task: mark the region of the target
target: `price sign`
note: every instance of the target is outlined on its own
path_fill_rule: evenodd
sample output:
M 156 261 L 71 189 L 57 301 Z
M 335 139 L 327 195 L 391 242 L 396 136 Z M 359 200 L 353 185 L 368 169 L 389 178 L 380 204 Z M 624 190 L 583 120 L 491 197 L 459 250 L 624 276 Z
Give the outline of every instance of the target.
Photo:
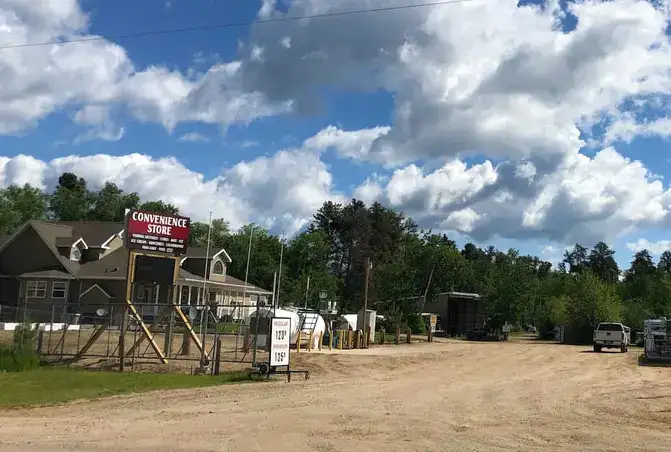
M 290 358 L 291 324 L 291 318 L 271 318 L 270 359 L 270 366 L 288 366 Z
M 435 333 L 436 331 L 437 319 L 437 315 L 431 315 L 430 318 L 430 328 L 432 333 Z

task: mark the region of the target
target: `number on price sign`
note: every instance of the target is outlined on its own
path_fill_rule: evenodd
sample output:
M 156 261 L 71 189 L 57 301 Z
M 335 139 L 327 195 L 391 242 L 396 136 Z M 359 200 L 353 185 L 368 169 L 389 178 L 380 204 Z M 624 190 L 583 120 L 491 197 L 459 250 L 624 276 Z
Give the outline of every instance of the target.
M 288 366 L 290 358 L 290 335 L 291 319 L 287 318 L 272 318 L 271 323 L 270 365 L 271 367 L 278 366 Z

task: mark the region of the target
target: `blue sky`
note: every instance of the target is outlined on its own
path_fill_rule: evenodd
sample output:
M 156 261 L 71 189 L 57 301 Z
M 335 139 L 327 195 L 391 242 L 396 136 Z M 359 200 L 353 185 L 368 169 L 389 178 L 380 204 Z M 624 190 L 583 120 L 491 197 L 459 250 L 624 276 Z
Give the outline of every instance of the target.
M 145 197 L 164 197 L 198 219 L 211 209 L 236 225 L 255 220 L 287 235 L 304 226 L 315 206 L 327 199 L 343 200 L 363 194 L 414 216 L 424 227 L 446 231 L 461 244 L 473 237 L 486 237 L 478 244 L 512 247 L 555 261 L 570 243 L 606 240 L 615 247 L 620 265 L 627 266 L 634 250 L 647 243 L 657 254 L 665 248 L 669 203 L 666 117 L 670 82 L 663 76 L 671 67 L 662 11 L 622 1 L 576 7 L 567 2 L 532 13 L 503 1 L 371 14 L 364 20 L 345 18 L 226 28 L 104 41 L 94 53 L 77 43 L 69 61 L 48 53 L 32 53 L 37 68 L 56 64 L 58 72 L 39 95 L 55 99 L 40 111 L 0 111 L 1 183 L 38 182 L 47 187 L 59 170 L 77 170 L 95 185 L 111 179 Z M 59 17 L 58 0 L 50 0 L 54 10 L 42 9 L 37 16 L 28 4 L 0 11 L 0 17 L 17 17 L 14 30 L 26 29 L 26 36 L 45 38 L 125 35 L 147 31 L 253 21 L 260 16 L 261 1 L 157 0 L 108 2 L 89 0 L 74 2 Z M 130 72 L 102 64 L 90 81 L 66 65 L 116 49 L 125 53 L 115 60 L 133 66 Z M 278 6 L 275 15 L 359 9 L 360 3 L 313 0 Z M 38 106 L 35 89 L 42 84 L 37 73 L 24 85 L 16 75 L 3 86 L 19 86 L 4 97 Z M 278 102 L 297 102 L 297 92 L 319 108 L 306 114 L 295 110 L 277 112 Z M 0 67 L 16 68 L 19 49 L 0 50 Z M 631 36 L 620 28 L 618 10 L 634 18 Z M 25 44 L 16 32 L 0 34 L 0 44 Z M 216 75 L 214 70 L 237 61 L 241 66 L 229 76 Z M 319 133 L 331 125 L 340 133 L 327 139 Z M 248 50 L 257 44 L 263 55 L 256 62 Z M 377 126 L 389 126 L 389 131 L 361 137 Z M 248 95 L 258 96 L 258 108 L 244 107 L 250 103 Z M 67 27 L 88 15 L 88 26 Z M 100 116 L 83 115 L 88 107 L 99 108 Z M 123 132 L 103 139 L 102 128 Z M 579 147 L 574 129 L 587 143 Z M 206 94 L 195 102 L 198 86 Z M 94 138 L 82 139 L 88 126 Z M 280 47 L 284 33 L 291 45 Z M 569 38 L 572 51 L 561 50 Z M 18 155 L 30 156 L 31 161 L 17 160 Z M 498 164 L 518 169 L 506 172 Z M 612 155 L 601 151 L 613 145 Z M 136 82 L 146 75 L 147 85 Z

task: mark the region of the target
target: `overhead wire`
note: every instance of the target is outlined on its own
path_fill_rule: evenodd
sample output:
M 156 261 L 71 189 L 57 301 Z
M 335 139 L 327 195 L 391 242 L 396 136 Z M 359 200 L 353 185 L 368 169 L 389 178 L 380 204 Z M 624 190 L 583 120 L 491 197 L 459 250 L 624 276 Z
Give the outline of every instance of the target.
M 82 43 L 105 40 L 110 41 L 162 35 L 241 27 L 298 21 L 308 19 L 314 19 L 333 18 L 356 15 L 388 12 L 420 8 L 424 8 L 459 3 L 473 2 L 477 0 L 439 0 L 437 1 L 403 5 L 326 13 L 252 20 L 254 21 L 234 22 L 188 27 L 146 31 L 115 35 L 99 35 L 82 38 L 56 40 L 41 42 L 17 44 L 0 46 L 0 50 L 57 45 Z

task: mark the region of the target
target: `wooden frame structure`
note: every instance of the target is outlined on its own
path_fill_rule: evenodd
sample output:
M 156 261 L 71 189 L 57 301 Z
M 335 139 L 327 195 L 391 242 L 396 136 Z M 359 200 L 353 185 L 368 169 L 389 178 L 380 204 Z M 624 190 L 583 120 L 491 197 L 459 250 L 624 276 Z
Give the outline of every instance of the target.
M 128 357 L 146 340 L 163 364 L 169 363 L 165 352 L 160 348 L 155 339 L 155 329 L 173 310 L 188 332 L 188 335 L 202 354 L 203 346 L 189 319 L 182 311 L 175 298 L 175 291 L 171 292 L 170 306 L 166 307 L 159 312 L 150 326 L 145 323 L 133 302 L 133 286 L 135 282 L 135 270 L 136 260 L 139 255 L 173 260 L 175 264 L 171 287 L 174 289 L 179 273 L 181 257 L 175 257 L 152 253 L 140 252 L 129 250 L 128 267 L 126 284 L 125 307 L 122 317 L 118 349 L 120 364 L 120 370 L 124 370 L 124 360 Z M 80 359 L 111 325 L 111 317 L 96 329 L 72 360 Z M 140 328 L 142 333 L 126 352 L 125 348 L 125 334 L 128 329 L 126 319 L 129 315 Z

